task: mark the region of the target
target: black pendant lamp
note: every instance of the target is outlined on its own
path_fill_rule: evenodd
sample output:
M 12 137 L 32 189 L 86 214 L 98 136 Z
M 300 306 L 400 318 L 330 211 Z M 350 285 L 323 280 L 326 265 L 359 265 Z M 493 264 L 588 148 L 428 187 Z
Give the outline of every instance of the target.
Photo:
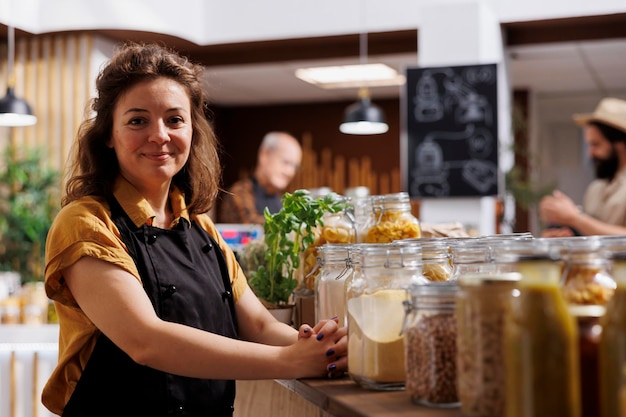
M 371 102 L 368 89 L 364 87 L 359 89 L 359 98 L 357 102 L 347 107 L 344 114 L 344 120 L 339 129 L 343 134 L 366 135 L 382 134 L 388 131 L 388 127 L 384 113 L 382 109 Z M 367 32 L 360 33 L 360 62 L 362 65 L 366 64 L 367 58 Z
M 359 100 L 346 108 L 344 115 L 344 120 L 339 128 L 342 133 L 347 134 L 364 135 L 380 134 L 388 132 L 388 127 L 383 110 L 379 107 L 371 102 L 367 88 L 361 88 L 359 91 Z
M 13 72 L 14 48 L 14 27 L 8 26 L 8 79 L 6 95 L 0 101 L 0 126 L 6 126 L 13 127 L 34 125 L 37 121 L 30 107 L 26 101 L 15 96 L 14 90 L 15 80 L 15 76 Z

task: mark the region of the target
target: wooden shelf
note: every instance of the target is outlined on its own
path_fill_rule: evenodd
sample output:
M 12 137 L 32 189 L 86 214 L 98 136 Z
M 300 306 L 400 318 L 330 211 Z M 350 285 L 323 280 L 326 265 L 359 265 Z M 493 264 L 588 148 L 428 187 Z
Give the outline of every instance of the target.
M 363 389 L 347 377 L 335 380 L 317 379 L 262 381 L 238 381 L 235 417 L 269 416 L 278 417 L 296 415 L 300 417 L 410 417 L 462 417 L 459 408 L 430 408 L 416 405 L 411 402 L 407 393 L 403 391 L 375 391 Z

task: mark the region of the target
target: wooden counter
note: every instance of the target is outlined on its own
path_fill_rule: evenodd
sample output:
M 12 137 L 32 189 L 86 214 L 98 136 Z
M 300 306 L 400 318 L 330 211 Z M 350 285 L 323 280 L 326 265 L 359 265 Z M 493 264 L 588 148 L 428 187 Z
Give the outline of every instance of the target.
M 237 399 L 235 405 L 235 417 L 374 417 L 461 417 L 459 408 L 445 409 L 428 408 L 412 404 L 407 393 L 403 391 L 375 391 L 363 389 L 347 377 L 335 380 L 318 379 L 262 381 L 237 381 Z

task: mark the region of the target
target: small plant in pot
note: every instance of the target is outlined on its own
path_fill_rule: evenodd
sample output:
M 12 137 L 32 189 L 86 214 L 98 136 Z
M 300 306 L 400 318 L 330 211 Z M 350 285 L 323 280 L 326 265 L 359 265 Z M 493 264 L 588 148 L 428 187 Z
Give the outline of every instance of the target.
M 335 198 L 332 193 L 321 198 L 312 198 L 307 190 L 297 190 L 292 193 L 286 193 L 282 199 L 282 208 L 276 213 L 270 213 L 266 208 L 265 215 L 263 245 L 249 246 L 249 250 L 257 253 L 257 265 L 255 270 L 248 264 L 243 268 L 248 270 L 249 278 L 249 284 L 257 296 L 269 309 L 289 306 L 295 289 L 299 281 L 295 274 L 300 262 L 300 255 L 308 246 L 314 242 L 314 231 L 316 227 L 323 225 L 323 217 L 325 213 L 335 213 L 345 209 L 346 203 Z M 243 258 L 248 260 L 252 258 L 251 254 L 244 254 Z M 259 251 L 264 251 L 261 262 L 259 262 Z

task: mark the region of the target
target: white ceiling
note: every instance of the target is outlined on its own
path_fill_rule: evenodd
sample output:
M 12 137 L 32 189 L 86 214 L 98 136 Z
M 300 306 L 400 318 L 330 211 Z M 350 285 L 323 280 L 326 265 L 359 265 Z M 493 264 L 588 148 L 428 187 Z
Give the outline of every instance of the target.
M 592 93 L 601 96 L 609 94 L 626 94 L 626 39 L 530 45 L 509 48 L 511 84 L 514 88 L 527 89 L 536 94 L 565 95 L 579 92 Z M 356 99 L 358 91 L 354 88 L 327 90 L 308 84 L 296 78 L 293 72 L 300 67 L 358 63 L 358 57 L 319 61 L 301 61 L 216 67 L 210 67 L 207 74 L 213 102 L 222 105 L 254 105 L 288 103 L 343 101 Z M 367 62 L 382 62 L 403 72 L 406 67 L 417 67 L 417 54 L 369 56 Z M 399 97 L 403 87 L 379 87 L 370 89 L 372 99 Z

